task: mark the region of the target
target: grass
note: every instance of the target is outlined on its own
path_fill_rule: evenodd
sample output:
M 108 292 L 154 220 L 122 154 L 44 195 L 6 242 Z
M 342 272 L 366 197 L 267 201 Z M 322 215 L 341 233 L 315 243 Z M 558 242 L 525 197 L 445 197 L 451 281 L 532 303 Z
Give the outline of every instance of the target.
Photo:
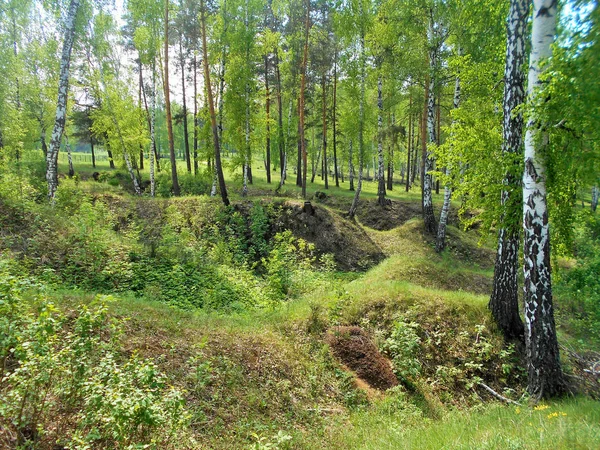
M 477 237 L 450 227 L 448 248 L 441 256 L 435 253 L 431 239 L 422 233 L 422 223 L 418 218 L 386 232 L 364 228 L 368 236 L 389 258 L 363 274 L 331 274 L 308 293 L 270 309 L 250 310 L 234 314 L 180 310 L 148 298 L 119 293 L 110 308 L 114 315 L 128 318 L 122 339 L 122 351 L 153 358 L 175 386 L 185 389 L 187 406 L 193 417 L 191 429 L 201 448 L 230 449 L 244 448 L 353 449 L 549 449 L 600 448 L 600 403 L 581 398 L 552 402 L 545 408 L 502 406 L 463 384 L 473 375 L 490 376 L 494 387 L 523 387 L 512 379 L 500 379 L 499 364 L 506 362 L 497 355 L 504 350 L 502 340 L 494 328 L 487 307 L 494 252 L 477 242 Z M 332 325 L 358 324 L 372 333 L 376 340 L 386 339 L 397 320 L 418 323 L 422 343 L 422 372 L 411 389 L 401 387 L 368 400 L 351 375 L 343 369 L 323 342 L 321 331 Z M 95 294 L 60 289 L 51 295 L 61 307 L 74 310 L 95 298 Z M 264 182 L 264 169 L 258 167 L 250 194 L 259 197 L 271 197 L 273 186 Z M 415 202 L 420 198 L 418 192 L 396 189 L 388 195 L 392 199 Z M 489 368 L 486 373 L 464 371 L 464 363 L 480 357 Z M 435 374 L 441 366 L 459 371 L 460 382 L 442 379 Z M 329 192 L 344 201 L 331 207 L 334 211 L 354 194 L 346 189 L 331 187 Z M 376 198 L 376 183 L 365 182 L 364 198 Z M 489 359 L 477 353 L 480 342 L 489 343 Z M 286 184 L 286 195 L 299 198 L 300 188 Z M 342 218 L 335 213 L 330 226 L 339 228 Z M 318 176 L 309 191 L 324 189 Z M 101 185 L 90 182 L 85 188 L 101 189 Z M 239 187 L 232 174 L 228 173 L 228 182 Z M 81 171 L 91 172 L 90 168 L 82 165 Z
M 413 409 L 400 408 L 388 400 L 373 406 L 372 410 L 359 412 L 353 415 L 343 431 L 335 430 L 331 439 L 331 449 L 371 449 L 375 450 L 394 449 L 462 449 L 466 450 L 481 449 L 568 449 L 596 449 L 600 440 L 600 409 L 597 401 L 580 398 L 574 398 L 533 407 L 524 407 L 489 405 L 465 411 L 451 411 L 441 420 L 433 421 L 414 413 Z
M 252 167 L 254 183 L 249 186 L 249 196 L 258 197 L 265 196 L 270 197 L 274 195 L 274 189 L 278 186 L 279 178 L 277 171 L 272 173 L 272 184 L 266 183 L 266 171 L 261 160 L 255 160 Z M 110 171 L 108 160 L 98 161 L 95 168 L 91 167 L 91 154 L 73 153 L 74 161 L 74 166 L 76 173 L 84 173 L 88 176 L 97 171 Z M 420 201 L 420 189 L 418 183 L 407 193 L 403 185 L 395 184 L 393 190 L 387 192 L 387 197 L 394 200 Z M 226 169 L 224 173 L 230 197 L 235 200 L 241 198 L 241 169 L 231 171 Z M 344 178 L 344 182 L 340 182 L 340 187 L 336 187 L 334 181 L 329 183 L 329 188 L 326 192 L 332 196 L 349 200 L 353 198 L 354 192 L 348 190 L 349 184 L 348 178 Z M 301 187 L 296 186 L 292 167 L 288 167 L 288 181 L 279 195 L 295 198 L 301 198 Z M 377 182 L 364 180 L 361 195 L 362 199 L 373 199 L 377 197 Z M 324 181 L 319 176 L 315 176 L 315 183 L 310 183 L 310 171 L 309 173 L 307 189 L 309 197 L 317 191 L 325 191 Z M 59 152 L 59 173 L 68 174 L 67 153 Z M 186 173 L 187 168 L 184 161 L 178 160 L 177 165 L 179 175 Z M 33 152 L 30 156 L 31 161 L 43 161 L 41 152 L 37 153 Z M 149 175 L 148 162 L 145 160 L 145 168 L 139 172 L 147 179 Z M 443 192 L 438 195 L 434 194 L 434 203 L 439 204 L 443 203 Z M 200 170 L 204 170 L 206 166 L 206 161 L 200 161 Z M 116 161 L 115 166 L 119 167 L 123 165 Z M 229 158 L 223 157 L 226 165 Z M 78 158 L 85 158 L 79 162 Z M 160 161 L 169 161 L 164 158 Z

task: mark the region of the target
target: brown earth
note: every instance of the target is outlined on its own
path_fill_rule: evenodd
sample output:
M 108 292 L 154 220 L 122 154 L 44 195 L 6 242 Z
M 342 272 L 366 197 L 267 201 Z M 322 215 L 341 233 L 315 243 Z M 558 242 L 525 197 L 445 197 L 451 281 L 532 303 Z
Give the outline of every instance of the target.
M 312 213 L 306 212 L 303 203 L 289 201 L 283 204 L 278 231 L 288 229 L 296 236 L 314 244 L 320 253 L 332 253 L 339 269 L 346 271 L 364 270 L 382 261 L 385 256 L 380 248 L 376 245 L 365 231 L 357 224 L 344 218 L 337 213 L 320 205 L 312 203 Z
M 414 202 L 396 201 L 391 201 L 383 207 L 379 206 L 375 200 L 362 201 L 357 212 L 357 216 L 361 224 L 373 229 L 380 231 L 390 230 L 402 225 L 411 219 L 421 216 L 421 208 L 419 204 Z
M 366 332 L 358 326 L 338 326 L 329 330 L 326 336 L 326 341 L 330 346 L 334 354 L 340 361 L 354 372 L 360 379 L 365 381 L 372 387 L 381 390 L 386 390 L 399 384 L 398 381 L 392 370 L 390 363 L 379 351 Z

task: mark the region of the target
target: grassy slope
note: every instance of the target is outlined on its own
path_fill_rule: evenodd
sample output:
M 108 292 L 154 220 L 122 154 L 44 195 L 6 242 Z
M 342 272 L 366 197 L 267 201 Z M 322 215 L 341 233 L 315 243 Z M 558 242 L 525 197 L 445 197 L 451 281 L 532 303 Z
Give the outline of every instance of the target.
M 313 322 L 358 323 L 366 327 L 383 328 L 390 325 L 399 312 L 418 310 L 417 319 L 442 327 L 469 330 L 480 323 L 493 329 L 486 307 L 487 296 L 480 293 L 479 280 L 490 278 L 489 254 L 473 245 L 471 238 L 453 229 L 450 251 L 438 257 L 420 233 L 420 223 L 417 219 L 388 232 L 370 232 L 373 238 L 387 238 L 389 258 L 366 273 L 350 281 L 342 277 L 301 298 L 270 311 L 252 311 L 232 316 L 175 310 L 163 304 L 141 299 L 121 298 L 112 305 L 115 315 L 130 317 L 124 340 L 124 350 L 155 358 L 174 383 L 188 390 L 188 405 L 194 417 L 192 432 L 205 448 L 246 448 L 256 442 L 275 443 L 278 431 L 293 438 L 280 448 L 362 448 L 366 449 L 429 448 L 596 448 L 600 442 L 600 409 L 597 402 L 580 399 L 554 403 L 545 411 L 476 402 L 474 409 L 456 408 L 464 398 L 459 396 L 450 407 L 442 401 L 440 395 L 422 386 L 425 400 L 400 389 L 386 395 L 376 394 L 367 405 L 364 393 L 355 389 L 353 381 L 332 358 L 319 333 L 309 332 Z M 61 303 L 69 308 L 92 298 L 85 295 L 63 292 Z M 317 303 L 326 311 L 327 319 L 318 317 Z M 493 339 L 496 348 L 502 345 L 497 334 Z
M 579 399 L 553 403 L 545 410 L 509 407 L 481 402 L 471 409 L 443 406 L 445 398 L 421 385 L 424 393 L 420 398 L 400 389 L 386 395 L 375 395 L 367 404 L 365 394 L 354 388 L 352 377 L 343 371 L 322 342 L 318 327 L 338 323 L 358 323 L 374 331 L 388 327 L 402 313 L 434 325 L 469 332 L 478 324 L 493 328 L 486 307 L 493 262 L 489 251 L 477 247 L 473 238 L 451 229 L 449 250 L 442 256 L 436 255 L 427 239 L 421 234 L 419 221 L 410 221 L 400 227 L 387 231 L 368 230 L 371 237 L 389 258 L 365 274 L 351 279 L 341 277 L 305 296 L 271 311 L 252 311 L 233 316 L 178 311 L 156 302 L 126 297 L 118 298 L 112 307 L 116 315 L 130 317 L 123 340 L 123 350 L 155 358 L 174 384 L 187 389 L 188 406 L 193 415 L 192 430 L 201 448 L 245 448 L 254 443 L 276 443 L 279 430 L 293 438 L 281 448 L 354 448 L 377 449 L 394 448 L 598 448 L 600 444 L 600 409 L 597 402 Z M 91 300 L 94 296 L 75 292 L 58 292 L 57 296 L 64 307 L 70 308 Z M 397 189 L 390 197 L 415 202 L 418 194 Z M 266 195 L 267 184 L 259 180 L 251 190 L 258 195 Z M 366 183 L 365 199 L 375 196 L 375 183 Z M 345 200 L 351 199 L 351 193 L 333 188 L 331 192 Z M 297 187 L 287 186 L 287 196 L 298 195 Z M 500 338 L 492 333 L 493 346 L 500 348 Z

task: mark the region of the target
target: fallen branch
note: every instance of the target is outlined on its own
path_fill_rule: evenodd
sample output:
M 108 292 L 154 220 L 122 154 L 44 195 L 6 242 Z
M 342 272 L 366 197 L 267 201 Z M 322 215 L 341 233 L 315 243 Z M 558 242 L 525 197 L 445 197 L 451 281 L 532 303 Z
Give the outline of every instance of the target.
M 335 408 L 309 408 L 305 410 L 308 411 L 315 412 L 334 413 L 341 413 L 345 412 L 341 409 Z
M 495 391 L 491 388 L 485 384 L 481 382 L 477 384 L 482 387 L 495 397 L 505 402 L 519 406 L 523 406 L 520 403 L 503 396 Z

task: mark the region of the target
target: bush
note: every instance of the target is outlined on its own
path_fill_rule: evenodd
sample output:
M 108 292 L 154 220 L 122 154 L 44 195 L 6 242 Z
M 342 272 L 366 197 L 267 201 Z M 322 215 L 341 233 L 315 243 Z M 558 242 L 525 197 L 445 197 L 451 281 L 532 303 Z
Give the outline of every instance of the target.
M 400 320 L 396 322 L 389 337 L 382 343 L 381 348 L 382 352 L 391 358 L 393 365 L 394 372 L 399 379 L 406 380 L 410 380 L 414 379 L 420 374 L 421 368 L 421 364 L 418 358 L 420 348 L 421 340 L 417 332 L 420 326 L 415 322 L 407 322 Z
M 178 175 L 178 180 L 182 196 L 183 195 L 209 195 L 212 187 L 212 176 L 207 170 L 194 175 L 186 172 Z M 155 175 L 156 191 L 156 195 L 163 197 L 172 197 L 172 179 L 169 171 L 163 170 Z
M 0 261 L 0 356 L 2 360 L 0 379 L 0 426 L 9 431 L 8 436 L 16 436 L 16 441 L 7 444 L 33 449 L 39 441 L 53 442 L 69 448 L 91 448 L 98 444 L 105 448 L 132 448 L 153 443 L 167 443 L 172 434 L 185 426 L 188 416 L 184 408 L 183 394 L 168 385 L 167 380 L 152 361 L 133 356 L 123 361 L 115 346 L 123 322 L 109 318 L 107 304 L 111 297 L 101 297 L 90 307 L 81 305 L 78 312 L 62 313 L 46 298 L 43 287 L 28 279 L 14 275 L 12 268 L 4 261 Z
M 572 268 L 561 273 L 556 288 L 559 299 L 559 313 L 567 312 L 567 319 L 573 324 L 580 335 L 586 339 L 592 338 L 596 342 L 600 342 L 600 278 L 598 274 L 600 274 L 600 217 L 586 210 L 580 212 L 576 220 L 577 226 L 574 232 L 574 253 L 577 258 L 577 264 Z

